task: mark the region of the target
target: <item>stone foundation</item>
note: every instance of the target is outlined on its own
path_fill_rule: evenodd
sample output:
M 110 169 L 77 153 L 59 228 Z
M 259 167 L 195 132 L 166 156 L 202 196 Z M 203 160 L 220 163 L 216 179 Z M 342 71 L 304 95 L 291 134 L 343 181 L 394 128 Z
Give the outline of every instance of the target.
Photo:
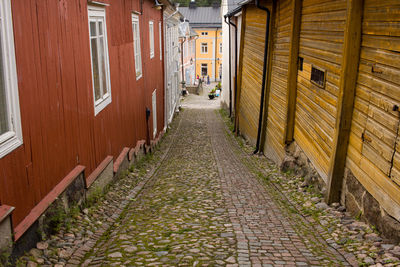
M 346 168 L 341 198 L 342 204 L 345 204 L 347 210 L 355 216 L 360 216 L 361 219 L 376 227 L 379 232 L 385 237 L 396 242 L 400 242 L 400 222 L 395 219 L 386 213 L 384 209 L 380 205 L 373 197 L 354 176 L 349 169 Z
M 379 232 L 386 238 L 396 242 L 400 242 L 400 222 L 388 215 L 378 202 L 363 186 L 354 176 L 349 169 L 346 169 L 342 189 L 341 198 L 341 202 L 352 215 L 376 227 Z M 282 171 L 293 171 L 296 175 L 304 177 L 303 187 L 313 185 L 316 190 L 324 195 L 326 192 L 326 183 L 320 176 L 310 161 L 300 147 L 294 142 L 286 147 L 286 155 L 280 167 Z
M 285 148 L 286 151 L 286 155 L 281 164 L 280 167 L 283 172 L 292 171 L 299 176 L 304 177 L 304 181 L 302 186 L 313 186 L 319 193 L 326 194 L 326 184 L 304 152 L 302 150 L 296 143 L 297 142 L 293 142 Z

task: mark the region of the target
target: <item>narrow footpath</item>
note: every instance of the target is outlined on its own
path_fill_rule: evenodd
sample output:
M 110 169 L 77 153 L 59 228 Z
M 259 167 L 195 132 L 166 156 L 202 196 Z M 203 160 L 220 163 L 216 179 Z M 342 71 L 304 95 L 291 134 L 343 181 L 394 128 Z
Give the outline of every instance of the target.
M 192 95 L 185 99 L 183 112 L 179 114 L 169 135 L 168 145 L 153 174 L 143 181 L 141 190 L 126 202 L 125 208 L 119 211 L 120 216 L 107 229 L 94 236 L 90 242 L 92 248 L 81 251 L 71 258 L 67 265 L 100 266 L 345 266 L 349 265 L 342 255 L 322 241 L 323 251 L 318 253 L 310 249 L 311 242 L 297 232 L 290 218 L 285 216 L 261 183 L 242 162 L 241 157 L 246 157 L 246 153 L 237 153 L 238 149 L 216 109 L 219 106 L 201 97 Z M 202 109 L 197 108 L 203 105 L 209 105 Z M 308 231 L 316 231 L 310 226 Z

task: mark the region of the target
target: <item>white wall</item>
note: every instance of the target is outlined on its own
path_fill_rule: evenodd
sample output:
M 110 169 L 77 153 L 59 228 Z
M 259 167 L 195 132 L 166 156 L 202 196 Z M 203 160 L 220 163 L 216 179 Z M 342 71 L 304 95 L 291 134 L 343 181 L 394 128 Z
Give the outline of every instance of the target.
M 229 68 L 231 71 L 231 79 L 232 101 L 232 115 L 234 112 L 234 105 L 235 93 L 234 95 L 235 87 L 235 52 L 237 53 L 237 67 L 239 66 L 240 34 L 241 25 L 242 17 L 240 12 L 237 15 L 231 18 L 231 22 L 237 25 L 237 51 L 235 51 L 235 29 L 233 26 L 228 26 L 223 19 L 223 57 L 222 61 L 223 67 L 222 74 L 223 72 L 222 82 L 221 105 L 225 108 L 229 110 L 229 96 L 230 92 L 229 87 Z M 231 31 L 231 52 L 229 53 L 229 27 Z M 229 54 L 230 54 L 231 58 L 231 67 L 229 67 Z M 222 8 L 228 10 L 225 4 Z M 225 10 L 223 14 L 228 13 Z M 225 2 L 227 0 L 222 0 Z
M 223 47 L 222 48 L 222 67 L 223 65 L 222 74 L 222 79 L 221 83 L 222 87 L 221 98 L 221 105 L 224 107 L 229 108 L 229 56 L 228 58 L 229 52 L 229 26 L 225 23 L 224 19 L 224 15 L 227 13 L 228 9 L 227 4 L 227 0 L 222 0 L 221 6 L 222 26 Z M 233 83 L 232 85 L 232 90 L 233 88 Z
M 180 91 L 180 83 L 181 79 L 179 69 L 179 64 L 181 56 L 179 50 L 179 38 L 178 29 L 180 21 L 179 22 L 179 17 L 173 16 L 171 18 L 171 12 L 164 12 L 164 53 L 165 75 L 165 115 L 165 125 L 168 125 L 172 120 L 175 110 L 179 107 Z

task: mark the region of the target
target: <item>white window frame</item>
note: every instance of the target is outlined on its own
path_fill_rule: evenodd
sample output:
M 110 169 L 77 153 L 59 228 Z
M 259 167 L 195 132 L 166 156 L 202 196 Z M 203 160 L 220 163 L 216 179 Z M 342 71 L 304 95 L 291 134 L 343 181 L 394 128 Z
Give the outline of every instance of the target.
M 159 40 L 160 56 L 160 60 L 162 60 L 162 40 L 163 42 L 162 35 L 162 24 L 160 20 L 159 25 Z
M 208 54 L 208 43 L 201 43 L 201 54 Z
M 112 99 L 111 98 L 111 88 L 110 75 L 109 56 L 107 35 L 106 18 L 106 12 L 104 7 L 92 6 L 88 5 L 88 20 L 89 32 L 90 54 L 90 58 L 92 74 L 92 84 L 94 104 L 95 116 L 107 106 L 111 103 Z M 97 21 L 100 19 L 104 20 L 103 21 L 103 32 L 104 46 L 105 70 L 105 77 L 101 77 L 101 79 L 106 79 L 106 86 L 107 92 L 100 99 L 96 100 L 95 91 L 94 76 L 93 69 L 92 48 L 91 41 L 92 37 L 90 35 L 90 22 Z M 97 46 L 100 47 L 99 42 L 98 42 Z M 98 59 L 100 58 L 98 53 Z M 103 93 L 103 90 L 99 90 Z M 99 52 L 99 49 L 96 50 Z
M 135 62 L 135 66 L 136 80 L 137 80 L 141 78 L 143 74 L 142 67 L 141 46 L 140 33 L 140 29 L 139 16 L 135 14 L 132 14 L 132 24 L 133 40 L 134 58 Z M 135 24 L 137 28 L 137 29 L 136 33 L 135 31 Z
M 154 50 L 154 23 L 153 21 L 149 21 L 149 37 L 150 53 L 150 58 L 154 58 L 154 53 L 155 55 Z
M 223 50 L 222 47 L 223 49 L 222 43 L 221 41 L 219 44 L 219 52 L 221 55 Z
M 0 0 L 0 21 L 1 33 L 0 35 L 2 46 L 0 47 L 2 55 L 2 61 L 4 73 L 4 84 L 6 100 L 8 125 L 9 129 L 8 131 L 0 135 L 0 158 L 4 157 L 18 147 L 23 144 L 21 121 L 20 113 L 18 89 L 18 81 L 17 76 L 15 54 L 13 30 L 11 4 L 11 0 Z
M 155 88 L 152 94 L 152 104 L 153 122 L 153 137 L 154 139 L 157 133 L 157 99 L 156 90 Z

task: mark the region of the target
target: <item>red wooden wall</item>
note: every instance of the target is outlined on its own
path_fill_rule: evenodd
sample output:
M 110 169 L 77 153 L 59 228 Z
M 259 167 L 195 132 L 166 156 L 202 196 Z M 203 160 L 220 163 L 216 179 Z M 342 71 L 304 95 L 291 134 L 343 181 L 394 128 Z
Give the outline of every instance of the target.
M 13 216 L 14 226 L 18 225 L 34 206 L 78 164 L 86 166 L 85 174 L 88 175 L 110 154 L 116 159 L 124 147 L 135 147 L 136 142 L 146 138 L 145 106 L 151 108 L 151 93 L 157 88 L 158 132 L 164 128 L 164 106 L 163 63 L 160 59 L 158 24 L 162 19 L 162 11 L 153 9 L 154 1 L 143 0 L 143 14 L 139 16 L 140 21 L 143 74 L 142 79 L 136 80 L 133 50 L 133 39 L 131 17 L 132 11 L 140 11 L 139 0 L 103 0 L 107 4 L 106 15 L 110 68 L 112 103 L 95 116 L 94 110 L 88 25 L 87 0 L 12 0 L 12 7 L 19 92 L 24 144 L 0 160 L 0 203 L 16 207 Z M 150 60 L 149 49 L 148 22 L 151 18 L 154 22 L 155 57 Z M 152 124 L 150 116 L 150 134 Z

